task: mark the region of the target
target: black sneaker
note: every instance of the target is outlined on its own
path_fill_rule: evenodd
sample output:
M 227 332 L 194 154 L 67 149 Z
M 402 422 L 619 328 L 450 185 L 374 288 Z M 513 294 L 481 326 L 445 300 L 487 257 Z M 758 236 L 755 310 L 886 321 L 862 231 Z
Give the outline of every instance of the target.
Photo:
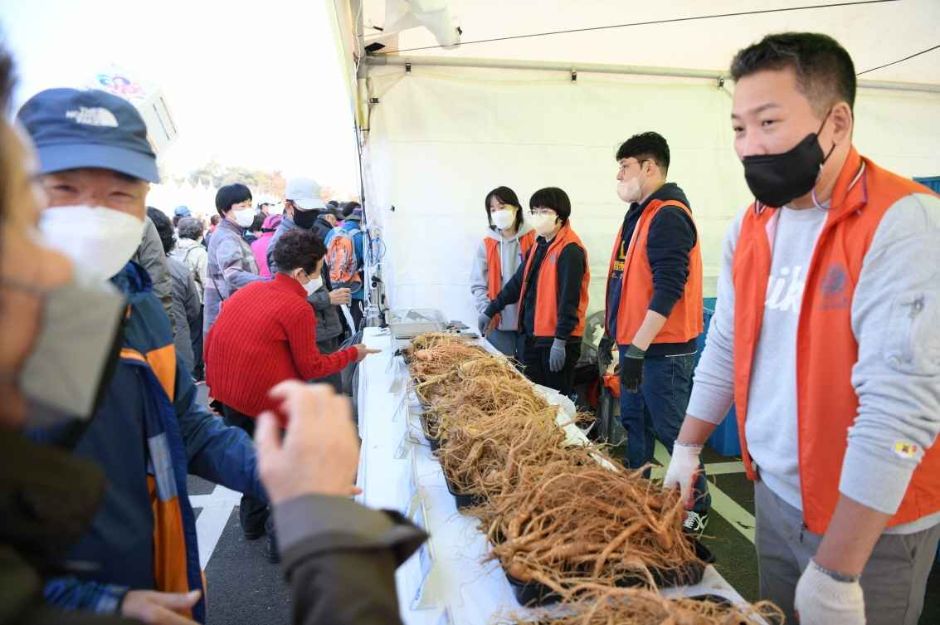
M 704 532 L 706 528 L 708 520 L 708 515 L 704 513 L 699 513 L 692 511 L 688 511 L 683 526 L 685 532 L 697 538 L 700 538 Z
M 258 539 L 265 535 L 265 530 L 263 527 L 259 530 L 243 531 L 243 535 L 246 541 L 253 541 Z

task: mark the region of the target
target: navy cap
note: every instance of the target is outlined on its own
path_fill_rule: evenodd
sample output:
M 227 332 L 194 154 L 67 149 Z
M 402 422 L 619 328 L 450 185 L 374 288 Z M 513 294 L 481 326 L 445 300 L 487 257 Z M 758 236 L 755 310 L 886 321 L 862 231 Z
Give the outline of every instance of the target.
M 156 157 L 147 139 L 146 124 L 136 108 L 127 100 L 100 90 L 79 90 L 67 88 L 56 88 L 40 92 L 25 103 L 16 116 L 29 134 L 37 150 L 42 174 L 80 168 L 101 168 L 115 171 L 150 182 L 159 182 Z

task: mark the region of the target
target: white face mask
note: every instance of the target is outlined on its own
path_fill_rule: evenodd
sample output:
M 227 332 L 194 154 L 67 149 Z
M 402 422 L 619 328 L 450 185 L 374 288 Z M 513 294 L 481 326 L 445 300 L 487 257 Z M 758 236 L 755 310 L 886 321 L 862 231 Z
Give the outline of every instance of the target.
M 284 209 L 284 205 L 282 203 L 279 203 L 268 206 L 268 215 L 279 215 L 283 214 Z
M 617 187 L 617 193 L 621 200 L 627 203 L 639 202 L 641 194 L 641 190 L 638 177 L 633 177 L 625 181 L 619 181 Z
M 321 288 L 323 284 L 321 276 L 316 278 L 312 279 L 307 283 L 303 285 L 306 292 L 308 296 L 313 294 Z
M 514 224 L 515 218 L 515 211 L 511 209 L 502 209 L 504 210 L 492 211 L 491 213 L 491 217 L 494 224 L 499 230 L 505 230 L 509 228 Z
M 545 236 L 552 233 L 555 227 L 557 217 L 553 214 L 538 214 L 530 216 L 530 222 L 538 235 Z
M 250 207 L 246 208 L 240 209 L 234 209 L 233 213 L 236 223 L 243 228 L 247 228 L 251 226 L 254 220 L 254 209 Z
M 127 213 L 108 208 L 80 205 L 54 207 L 43 210 L 40 214 L 40 229 L 47 244 L 68 256 L 88 276 L 106 280 L 117 274 L 132 257 L 141 244 L 145 224 L 143 220 Z

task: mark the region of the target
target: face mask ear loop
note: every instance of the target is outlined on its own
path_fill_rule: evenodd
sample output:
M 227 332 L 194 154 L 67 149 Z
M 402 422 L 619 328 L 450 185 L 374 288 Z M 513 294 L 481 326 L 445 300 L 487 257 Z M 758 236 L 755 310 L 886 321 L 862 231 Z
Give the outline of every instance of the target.
M 837 145 L 834 141 L 832 146 L 823 159 L 823 160 L 819 167 L 819 170 L 817 174 L 817 183 L 822 171 L 823 167 L 835 149 Z M 818 201 L 816 193 L 816 185 L 815 182 L 811 193 L 812 199 L 816 208 L 825 209 Z M 816 134 L 818 139 L 818 137 L 830 116 L 833 109 L 830 108 L 823 120 Z

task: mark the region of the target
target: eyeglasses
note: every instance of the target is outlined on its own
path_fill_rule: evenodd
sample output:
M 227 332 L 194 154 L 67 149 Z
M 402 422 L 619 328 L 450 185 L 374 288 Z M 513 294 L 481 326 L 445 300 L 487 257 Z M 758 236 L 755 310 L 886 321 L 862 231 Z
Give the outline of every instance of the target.
M 638 166 L 642 167 L 643 163 L 648 161 L 652 159 L 644 159 L 640 160 L 633 158 L 628 158 L 624 163 L 620 164 L 619 171 L 624 172 L 631 167 L 632 163 L 635 162 Z
M 556 212 L 552 209 L 544 208 L 536 208 L 529 211 L 532 216 L 556 216 Z

